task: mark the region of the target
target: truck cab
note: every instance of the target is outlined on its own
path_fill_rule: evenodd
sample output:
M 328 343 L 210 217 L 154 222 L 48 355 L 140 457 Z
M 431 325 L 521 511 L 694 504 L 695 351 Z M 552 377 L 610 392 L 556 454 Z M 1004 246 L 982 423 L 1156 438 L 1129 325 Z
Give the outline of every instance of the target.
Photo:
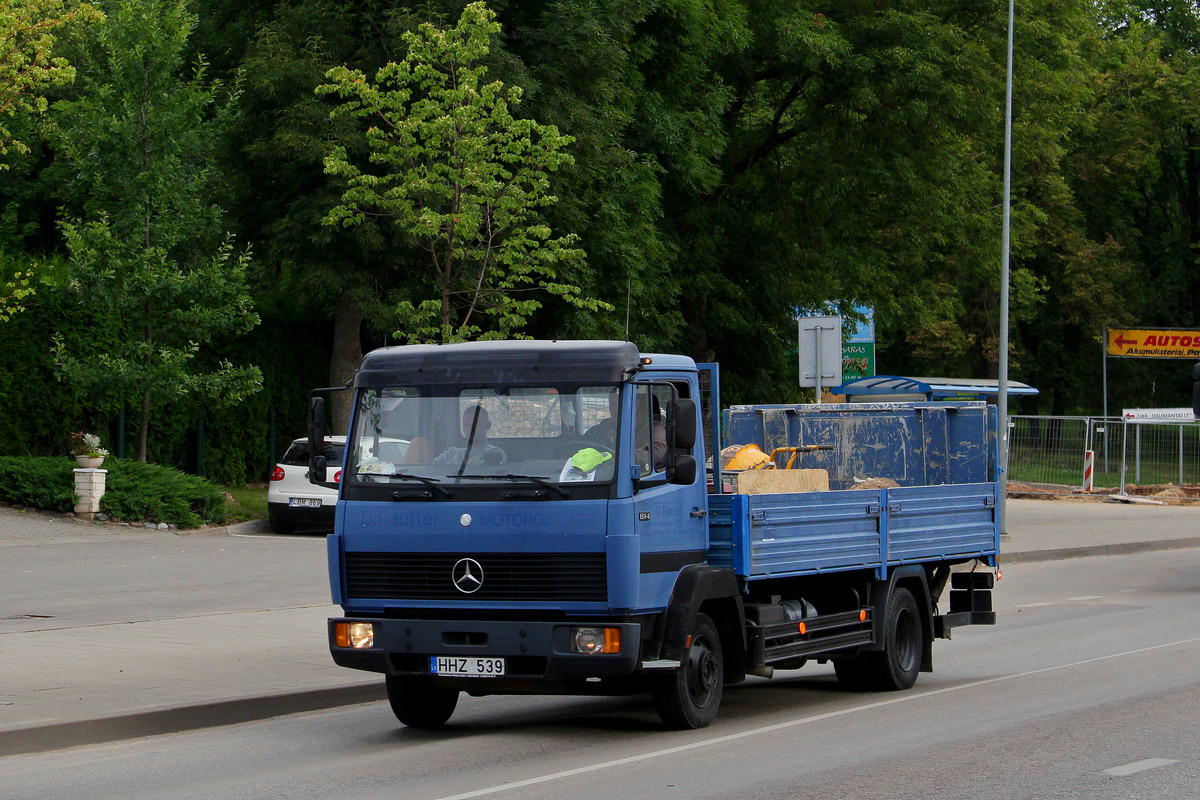
M 354 378 L 354 411 L 341 484 L 335 532 L 328 540 L 333 597 L 347 617 L 330 621 L 331 648 L 337 664 L 384 673 L 397 714 L 410 724 L 429 724 L 454 706 L 428 700 L 457 695 L 458 687 L 475 693 L 639 691 L 636 675 L 661 657 L 662 619 L 681 569 L 704 561 L 707 549 L 707 499 L 696 410 L 697 370 L 693 360 L 678 356 L 645 356 L 625 342 L 533 342 L 516 341 L 389 348 L 366 356 Z M 370 647 L 357 646 L 363 631 L 369 631 Z

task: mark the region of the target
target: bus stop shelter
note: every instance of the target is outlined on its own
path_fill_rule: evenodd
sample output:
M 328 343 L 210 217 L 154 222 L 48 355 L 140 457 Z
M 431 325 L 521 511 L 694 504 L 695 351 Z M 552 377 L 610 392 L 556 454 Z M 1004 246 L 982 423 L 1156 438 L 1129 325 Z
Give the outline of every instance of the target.
M 832 395 L 844 395 L 847 402 L 969 400 L 993 399 L 999 395 L 998 379 L 978 379 L 876 375 L 850 380 L 829 390 Z M 1007 387 L 1009 397 L 1036 396 L 1039 390 L 1026 384 L 1010 380 Z

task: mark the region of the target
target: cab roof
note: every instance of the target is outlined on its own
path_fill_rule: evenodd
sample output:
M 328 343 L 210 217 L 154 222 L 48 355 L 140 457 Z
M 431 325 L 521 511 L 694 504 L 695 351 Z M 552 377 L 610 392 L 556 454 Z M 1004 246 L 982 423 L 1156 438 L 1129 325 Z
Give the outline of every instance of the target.
M 503 340 L 459 343 L 397 346 L 377 349 L 365 355 L 355 376 L 355 386 L 384 386 L 402 384 L 485 382 L 527 383 L 541 381 L 621 382 L 631 370 L 639 368 L 641 355 L 635 344 L 628 342 L 600 340 Z

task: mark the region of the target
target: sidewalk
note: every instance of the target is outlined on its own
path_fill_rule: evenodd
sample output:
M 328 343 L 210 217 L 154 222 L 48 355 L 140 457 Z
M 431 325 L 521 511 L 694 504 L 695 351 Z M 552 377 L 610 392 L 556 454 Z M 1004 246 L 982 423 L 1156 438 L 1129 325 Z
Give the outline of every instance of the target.
M 322 538 L 255 536 L 252 524 L 188 535 L 96 525 L 0 507 L 0 560 L 6 580 L 0 587 L 0 756 L 248 721 L 305 711 L 384 699 L 381 676 L 335 667 L 326 649 L 325 620 L 340 610 L 329 604 Z M 1054 559 L 1200 546 L 1200 508 L 1043 500 L 1009 500 L 1002 566 Z

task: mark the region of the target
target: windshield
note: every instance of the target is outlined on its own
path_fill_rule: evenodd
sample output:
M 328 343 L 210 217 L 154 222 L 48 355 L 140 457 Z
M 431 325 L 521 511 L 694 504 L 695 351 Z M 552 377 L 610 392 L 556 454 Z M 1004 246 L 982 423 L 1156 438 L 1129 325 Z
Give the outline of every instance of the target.
M 363 485 L 387 484 L 432 494 L 467 484 L 523 483 L 562 496 L 560 485 L 608 483 L 614 478 L 618 441 L 619 386 L 560 385 L 524 386 L 471 386 L 373 387 L 360 389 L 352 449 L 344 480 Z

